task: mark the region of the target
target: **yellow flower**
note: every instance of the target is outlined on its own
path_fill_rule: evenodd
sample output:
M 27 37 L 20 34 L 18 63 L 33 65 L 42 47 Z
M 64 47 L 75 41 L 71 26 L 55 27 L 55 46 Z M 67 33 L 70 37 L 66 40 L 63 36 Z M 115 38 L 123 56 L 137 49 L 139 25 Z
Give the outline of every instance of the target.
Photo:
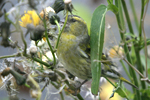
M 40 19 L 36 12 L 33 10 L 31 11 L 27 11 L 27 14 L 26 12 L 26 10 L 24 15 L 25 16 L 21 17 L 21 21 L 19 21 L 20 25 L 23 27 L 27 27 L 27 24 L 31 24 L 31 23 L 35 26 L 39 25 Z

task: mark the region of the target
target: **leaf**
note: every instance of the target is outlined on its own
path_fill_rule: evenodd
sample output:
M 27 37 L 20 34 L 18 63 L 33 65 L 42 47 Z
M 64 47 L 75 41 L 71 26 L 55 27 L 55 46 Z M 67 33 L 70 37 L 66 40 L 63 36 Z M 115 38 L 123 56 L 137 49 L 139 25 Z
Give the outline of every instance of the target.
M 116 5 L 110 4 L 107 6 L 107 10 L 109 10 L 113 12 L 115 14 L 119 13 L 118 12 L 118 8 L 115 6 Z
M 101 6 L 97 7 L 93 14 L 91 22 L 90 33 L 91 33 L 90 37 L 91 35 L 90 47 L 91 45 L 91 62 L 92 78 L 93 81 L 92 82 L 91 90 L 94 95 L 97 95 L 99 87 L 99 83 L 101 72 L 101 62 L 100 62 L 102 54 L 104 39 L 105 22 L 105 15 L 107 11 L 107 7 L 104 5 L 99 5 Z
M 129 100 L 125 91 L 120 87 L 119 87 L 117 88 L 116 88 L 115 92 L 119 94 L 121 97 L 126 98 Z
M 124 90 L 127 95 L 129 99 L 129 100 L 133 100 L 134 98 L 134 94 L 130 91 L 125 88 L 124 89 Z

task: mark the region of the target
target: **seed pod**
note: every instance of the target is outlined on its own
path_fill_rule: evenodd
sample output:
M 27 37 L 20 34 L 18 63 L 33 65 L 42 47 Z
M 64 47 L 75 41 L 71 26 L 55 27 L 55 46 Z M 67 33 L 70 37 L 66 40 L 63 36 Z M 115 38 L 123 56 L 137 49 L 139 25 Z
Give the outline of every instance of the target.
M 56 19 L 59 23 L 60 21 L 60 20 L 59 16 L 56 16 L 58 15 L 52 12 L 49 12 L 48 16 L 49 18 L 50 23 L 53 25 L 57 24 L 55 22 Z
M 60 0 L 55 0 L 54 4 L 52 5 L 54 6 L 52 6 L 56 13 L 60 13 L 59 12 L 66 9 L 67 10 L 71 13 L 72 13 L 72 11 L 74 8 L 71 2 L 71 0 L 64 0 L 66 1 Z

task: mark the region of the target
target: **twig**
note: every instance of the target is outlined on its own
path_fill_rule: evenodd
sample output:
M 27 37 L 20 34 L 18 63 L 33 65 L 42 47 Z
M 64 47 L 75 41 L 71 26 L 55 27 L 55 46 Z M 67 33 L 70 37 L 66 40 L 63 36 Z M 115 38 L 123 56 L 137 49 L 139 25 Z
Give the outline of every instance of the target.
M 122 59 L 132 68 L 141 76 L 144 78 L 146 77 L 133 66 L 124 58 Z
M 126 73 L 130 80 L 132 80 L 132 79 L 124 63 L 121 59 L 120 61 Z

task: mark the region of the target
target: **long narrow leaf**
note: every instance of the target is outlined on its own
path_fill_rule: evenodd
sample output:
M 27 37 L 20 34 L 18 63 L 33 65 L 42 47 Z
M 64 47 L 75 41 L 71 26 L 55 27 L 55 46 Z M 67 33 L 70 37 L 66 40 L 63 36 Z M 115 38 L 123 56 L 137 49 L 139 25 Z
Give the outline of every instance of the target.
M 101 62 L 100 62 L 102 54 L 104 39 L 105 22 L 105 15 L 107 11 L 107 7 L 104 5 L 99 5 L 101 6 L 97 7 L 93 14 L 92 20 L 91 23 L 90 31 L 91 35 L 90 34 L 91 38 L 91 43 L 90 41 L 91 49 L 91 62 L 92 78 L 92 84 L 91 89 L 93 90 L 91 90 L 94 95 L 96 95 L 98 92 L 99 87 L 99 83 L 101 72 Z

